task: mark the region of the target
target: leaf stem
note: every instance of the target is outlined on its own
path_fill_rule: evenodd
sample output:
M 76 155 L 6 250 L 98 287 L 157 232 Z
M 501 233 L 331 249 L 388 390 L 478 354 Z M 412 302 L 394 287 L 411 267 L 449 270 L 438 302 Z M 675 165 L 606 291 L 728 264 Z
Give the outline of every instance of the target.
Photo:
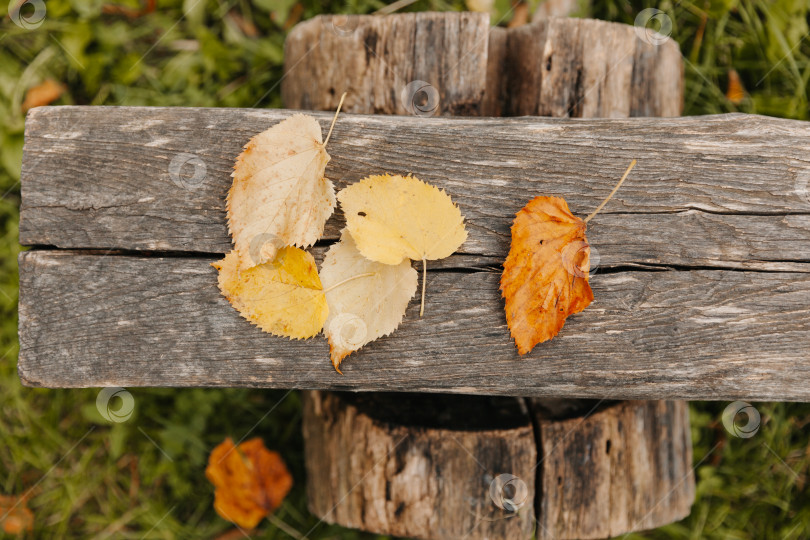
M 345 98 L 348 93 L 344 92 L 341 97 L 334 116 L 328 133 L 326 139 L 323 144 L 324 149 L 330 138 L 339 113 Z
M 631 171 L 638 161 L 635 158 L 630 164 L 621 179 L 614 188 L 607 198 L 603 200 L 597 208 L 589 215 L 584 219 L 585 224 L 596 215 L 616 193 Z
M 422 285 L 421 298 L 420 317 L 422 317 L 424 313 L 425 296 L 426 284 L 426 259 L 422 258 L 423 266 L 423 270 Z
M 350 281 L 361 278 L 366 277 L 371 277 L 377 274 L 374 272 L 369 272 L 367 273 L 359 274 L 345 279 L 331 286 L 323 291 L 323 295 L 329 292 L 337 287 L 342 285 Z

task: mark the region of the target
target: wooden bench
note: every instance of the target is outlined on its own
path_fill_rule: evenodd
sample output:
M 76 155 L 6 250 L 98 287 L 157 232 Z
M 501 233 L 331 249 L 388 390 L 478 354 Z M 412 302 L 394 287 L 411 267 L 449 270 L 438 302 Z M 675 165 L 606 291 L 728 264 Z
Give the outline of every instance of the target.
M 733 114 L 693 118 L 626 118 L 679 114 L 683 79 L 677 45 L 641 43 L 631 28 L 595 21 L 554 19 L 507 31 L 489 28 L 487 17 L 471 14 L 421 14 L 373 18 L 318 18 L 298 26 L 288 37 L 283 95 L 289 108 L 332 110 L 343 90 L 353 90 L 330 141 L 328 175 L 339 189 L 373 172 L 409 172 L 448 191 L 466 216 L 469 238 L 456 255 L 430 264 L 425 317 L 413 302 L 400 329 L 347 358 L 340 376 L 331 368 L 326 340 L 290 341 L 264 334 L 240 318 L 219 293 L 211 263 L 231 248 L 223 206 L 235 157 L 249 137 L 293 113 L 289 110 L 98 107 L 43 107 L 28 113 L 24 151 L 20 242 L 35 248 L 20 255 L 20 377 L 26 385 L 56 387 L 151 386 L 244 386 L 319 390 L 303 394 L 310 508 L 325 520 L 389 534 L 422 537 L 526 537 L 597 538 L 664 524 L 686 515 L 694 494 L 687 409 L 682 399 L 810 400 L 810 157 L 810 123 Z M 587 214 L 603 199 L 633 157 L 640 161 L 629 180 L 588 229 L 598 267 L 592 279 L 595 303 L 568 321 L 561 335 L 520 359 L 506 329 L 498 283 L 514 213 L 537 193 L 564 196 L 576 215 Z M 372 116 L 352 113 L 405 114 L 400 91 L 413 80 L 432 81 L 439 97 L 436 116 Z M 324 242 L 312 249 L 318 260 L 345 222 L 339 213 L 328 222 Z M 611 116 L 615 118 L 447 118 L 451 115 Z M 323 391 L 412 392 L 404 397 Z M 326 128 L 331 114 L 313 113 Z

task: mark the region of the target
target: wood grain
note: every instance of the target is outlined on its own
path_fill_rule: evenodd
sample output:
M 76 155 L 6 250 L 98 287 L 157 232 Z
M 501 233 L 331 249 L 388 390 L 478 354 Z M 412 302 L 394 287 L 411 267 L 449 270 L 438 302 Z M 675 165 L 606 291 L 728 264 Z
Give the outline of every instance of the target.
M 207 258 L 82 255 L 74 252 L 30 251 L 20 255 L 19 372 L 24 384 L 54 387 L 139 386 L 241 386 L 352 390 L 380 390 L 627 399 L 685 399 L 810 400 L 810 274 L 710 270 L 597 273 L 592 280 L 596 301 L 585 311 L 569 319 L 558 337 L 519 359 L 504 321 L 497 272 L 429 272 L 425 318 L 418 318 L 418 302 L 411 302 L 403 323 L 394 334 L 368 345 L 345 361 L 344 377 L 332 370 L 326 340 L 292 341 L 263 333 L 240 318 L 216 289 L 215 271 Z
M 623 401 L 586 416 L 560 420 L 551 419 L 538 415 L 537 427 L 540 433 L 541 446 L 539 452 L 544 466 L 540 469 L 539 490 L 541 494 L 538 515 L 537 537 L 541 539 L 565 538 L 592 539 L 608 538 L 635 531 L 653 528 L 679 520 L 689 514 L 695 493 L 688 406 L 684 401 Z
M 285 76 L 294 73 L 295 77 L 286 76 L 282 81 L 282 101 L 291 109 L 322 110 L 335 110 L 343 92 L 348 92 L 343 108 L 348 112 L 373 112 L 377 114 L 411 114 L 414 106 L 419 106 L 426 97 L 415 90 L 423 85 L 407 86 L 417 81 L 428 84 L 439 99 L 422 110 L 428 114 L 478 115 L 485 86 L 489 22 L 488 14 L 470 12 L 454 13 L 429 12 L 402 14 L 390 17 L 370 16 L 318 16 L 297 25 L 288 35 L 285 42 Z
M 564 196 L 576 215 L 590 212 L 610 190 L 633 157 L 640 160 L 627 182 L 592 224 L 588 234 L 606 268 L 638 264 L 799 271 L 810 258 L 810 157 L 810 126 L 802 122 L 744 115 L 659 119 L 648 118 L 573 120 L 543 118 L 467 119 L 342 115 L 329 146 L 332 159 L 326 171 L 338 189 L 371 173 L 410 172 L 448 191 L 463 210 L 470 234 L 460 253 L 503 260 L 508 248 L 510 226 L 515 212 L 536 194 Z M 65 248 L 146 250 L 224 253 L 232 246 L 225 222 L 224 197 L 230 185 L 230 171 L 241 146 L 254 134 L 293 113 L 283 110 L 45 107 L 32 110 L 27 118 L 22 179 L 20 243 Z M 328 222 L 325 239 L 336 239 L 343 222 L 339 212 Z M 195 158 L 178 174 L 172 174 L 170 163 Z M 314 113 L 326 128 L 330 114 Z M 205 174 L 193 178 L 195 163 Z
M 342 397 L 334 392 L 303 392 L 303 427 L 310 511 L 325 521 L 387 535 L 421 539 L 466 538 L 472 540 L 499 538 L 530 538 L 533 530 L 534 470 L 537 463 L 537 450 L 531 421 L 526 410 L 513 406 L 521 400 L 502 398 L 511 407 L 505 407 L 493 398 L 450 396 L 416 396 L 381 394 L 367 406 L 355 403 L 369 395 Z M 511 496 L 496 488 L 497 507 L 490 494 L 490 487 L 502 473 L 518 477 L 521 489 L 516 511 L 504 511 L 502 496 Z M 424 416 L 426 411 L 417 411 L 409 417 L 405 410 L 398 410 L 395 418 L 387 419 L 380 409 L 382 403 L 402 409 L 400 399 L 410 397 L 429 409 L 435 425 L 437 417 L 445 417 L 439 426 L 414 423 L 415 417 Z M 491 418 L 489 426 L 471 419 L 467 405 Z M 501 415 L 493 412 L 495 407 L 504 407 Z

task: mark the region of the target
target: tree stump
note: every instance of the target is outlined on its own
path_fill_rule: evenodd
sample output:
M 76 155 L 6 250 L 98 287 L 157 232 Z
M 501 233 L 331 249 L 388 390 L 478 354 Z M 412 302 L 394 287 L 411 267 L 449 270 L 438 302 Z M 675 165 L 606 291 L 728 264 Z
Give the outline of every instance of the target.
M 311 511 L 328 522 L 384 534 L 422 538 L 548 538 L 599 538 L 659 526 L 687 516 L 694 496 L 688 412 L 686 402 L 566 400 L 400 394 L 351 394 L 303 391 L 308 496 Z M 672 40 L 647 39 L 630 26 L 586 19 L 543 19 L 512 29 L 490 28 L 487 15 L 472 13 L 421 13 L 384 16 L 320 16 L 298 25 L 287 37 L 282 98 L 287 108 L 334 110 L 343 92 L 348 92 L 344 107 L 349 112 L 375 114 L 595 117 L 678 116 L 682 108 L 683 70 L 679 48 Z
M 538 496 L 536 537 L 540 539 L 569 538 L 593 539 L 613 537 L 627 532 L 648 529 L 679 520 L 688 515 L 695 494 L 688 406 L 685 401 L 620 401 L 603 407 L 589 400 L 557 400 L 551 407 L 548 400 L 532 399 L 532 409 L 539 437 L 539 453 L 543 463 L 538 469 L 537 488 Z
M 390 535 L 420 538 L 529 538 L 533 529 L 534 468 L 537 461 L 537 451 L 530 414 L 521 400 L 505 397 L 482 397 L 433 394 L 347 394 L 330 392 L 308 391 L 303 393 L 304 414 L 303 425 L 309 506 L 313 513 L 329 522 Z

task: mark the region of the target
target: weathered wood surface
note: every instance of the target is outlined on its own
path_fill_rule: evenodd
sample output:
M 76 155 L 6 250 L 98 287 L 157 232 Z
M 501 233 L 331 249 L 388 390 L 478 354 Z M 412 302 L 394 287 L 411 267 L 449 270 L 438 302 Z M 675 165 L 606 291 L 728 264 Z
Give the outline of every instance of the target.
M 602 268 L 639 265 L 749 269 L 805 272 L 810 258 L 810 124 L 757 116 L 733 115 L 662 119 L 569 120 L 544 118 L 461 119 L 342 115 L 328 147 L 332 158 L 326 172 L 339 189 L 371 173 L 410 172 L 448 191 L 463 210 L 470 234 L 460 253 L 489 264 L 500 264 L 508 250 L 509 228 L 515 212 L 536 194 L 553 194 L 565 197 L 574 213 L 584 216 L 604 198 L 633 157 L 640 161 L 624 186 L 589 228 L 589 240 L 598 252 Z M 145 250 L 223 253 L 231 248 L 223 207 L 233 163 L 243 144 L 254 134 L 293 113 L 283 110 L 45 107 L 32 110 L 27 119 L 22 180 L 20 243 L 65 248 Z M 335 240 L 344 222 L 339 212 L 328 222 L 325 239 Z M 179 175 L 171 164 L 190 160 Z M 315 113 L 326 128 L 330 114 Z
M 519 358 L 505 324 L 496 271 L 429 272 L 425 317 L 418 318 L 418 302 L 412 302 L 398 331 L 365 347 L 344 361 L 343 377 L 330 366 L 326 340 L 291 341 L 266 334 L 246 323 L 218 292 L 215 271 L 206 258 L 114 255 L 83 255 L 68 251 L 32 251 L 20 255 L 20 375 L 25 384 L 55 387 L 143 386 L 242 386 L 360 390 L 388 390 L 565 397 L 787 400 L 810 400 L 810 273 L 749 272 L 718 270 L 622 271 L 595 275 L 592 280 L 596 300 L 587 310 L 569 319 L 560 335 Z
M 314 391 L 303 393 L 303 427 L 310 511 L 326 521 L 382 534 L 413 538 L 465 538 L 470 540 L 498 538 L 530 538 L 534 525 L 534 479 L 538 458 L 532 423 L 527 411 L 517 399 L 435 396 L 420 396 L 424 410 L 403 410 L 401 396 L 381 395 L 367 405 L 363 403 L 366 395 L 342 397 L 334 393 Z M 518 479 L 512 485 L 503 487 L 501 474 L 510 474 Z M 473 419 L 465 406 L 486 411 Z
M 534 115 L 561 117 L 582 117 L 677 116 L 681 113 L 683 97 L 683 66 L 679 46 L 670 39 L 657 46 L 637 38 L 633 26 L 586 19 L 550 18 L 508 30 L 503 55 L 505 90 L 502 100 L 507 116 Z
M 539 455 L 542 460 L 538 482 L 539 497 L 537 539 L 567 538 L 599 539 L 656 527 L 676 521 L 688 515 L 695 495 L 688 407 L 684 401 L 624 401 L 587 415 L 561 420 L 537 416 L 540 444 Z
M 282 99 L 288 108 L 314 110 L 335 110 L 343 92 L 348 92 L 344 105 L 347 112 L 372 112 L 378 114 L 412 114 L 416 109 L 422 114 L 478 115 L 486 79 L 489 15 L 481 13 L 405 13 L 389 17 L 352 15 L 318 16 L 295 26 L 285 41 L 285 73 L 295 72 L 295 78 L 285 77 L 282 83 Z
M 303 393 L 305 453 L 310 511 L 328 522 L 385 534 L 422 538 L 529 538 L 534 530 L 538 538 L 563 540 L 606 538 L 633 531 L 653 528 L 682 518 L 689 513 L 695 490 L 687 403 L 680 401 L 587 402 L 582 410 L 560 416 L 549 414 L 545 401 L 531 400 L 528 409 L 518 401 L 468 396 L 380 394 L 350 394 L 314 391 Z
M 596 20 L 546 17 L 553 12 L 572 8 L 558 1 L 540 9 L 535 21 L 512 29 L 489 28 L 489 16 L 481 13 L 416 13 L 387 17 L 365 16 L 319 16 L 295 26 L 285 41 L 285 74 L 281 94 L 286 107 L 295 109 L 334 110 L 343 92 L 349 92 L 344 105 L 346 111 L 360 113 L 474 116 L 529 115 L 569 117 L 677 116 L 681 113 L 683 89 L 682 63 L 678 43 L 668 40 L 656 45 L 637 38 L 632 26 Z

